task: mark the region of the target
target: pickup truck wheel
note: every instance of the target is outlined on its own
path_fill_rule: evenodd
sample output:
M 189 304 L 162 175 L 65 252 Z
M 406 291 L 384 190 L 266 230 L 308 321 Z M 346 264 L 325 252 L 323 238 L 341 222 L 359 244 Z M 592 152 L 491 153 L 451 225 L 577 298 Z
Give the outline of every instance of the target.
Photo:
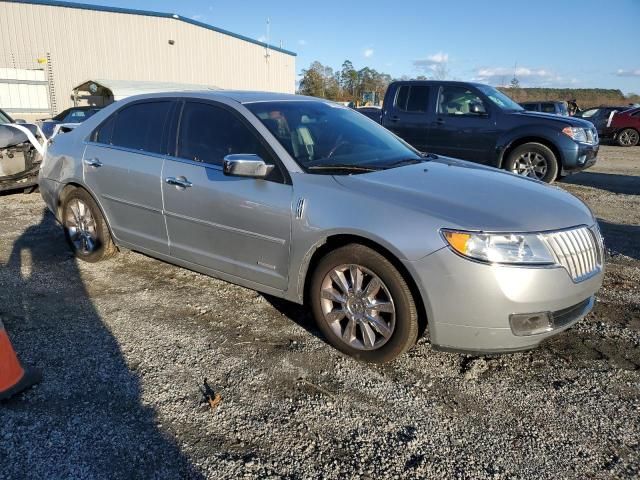
M 89 193 L 82 189 L 78 188 L 66 195 L 62 209 L 62 222 L 67 241 L 76 257 L 84 261 L 94 263 L 108 258 L 114 255 L 117 251 L 105 220 L 99 208 Z
M 628 128 L 621 131 L 617 134 L 616 140 L 619 146 L 626 147 L 636 146 L 640 140 L 640 133 L 636 130 L 632 128 Z
M 539 143 L 531 142 L 516 147 L 509 155 L 505 167 L 510 172 L 542 181 L 548 183 L 552 183 L 557 177 L 559 168 L 558 161 L 553 151 L 546 146 Z
M 380 363 L 391 361 L 414 345 L 418 335 L 418 315 L 411 292 L 403 277 L 387 258 L 373 250 L 360 244 L 350 244 L 330 252 L 321 260 L 312 275 L 309 294 L 315 319 L 319 328 L 330 343 L 339 350 L 362 361 Z

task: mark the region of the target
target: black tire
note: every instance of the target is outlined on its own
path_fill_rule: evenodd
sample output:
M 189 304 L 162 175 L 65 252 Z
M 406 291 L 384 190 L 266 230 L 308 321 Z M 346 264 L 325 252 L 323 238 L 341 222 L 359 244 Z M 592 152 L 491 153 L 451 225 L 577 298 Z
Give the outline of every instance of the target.
M 620 131 L 616 136 L 616 142 L 619 146 L 626 147 L 630 147 L 638 145 L 640 141 L 640 132 L 632 128 L 627 128 Z
M 65 236 L 70 247 L 76 257 L 87 262 L 94 263 L 111 257 L 117 253 L 117 249 L 112 239 L 109 229 L 100 209 L 94 200 L 88 192 L 80 188 L 76 188 L 64 196 L 61 214 L 61 219 L 64 230 Z M 79 247 L 72 237 L 71 226 L 74 215 L 72 209 L 76 207 L 78 201 L 85 205 L 88 209 L 91 215 L 94 234 L 93 248 L 88 252 Z
M 522 157 L 536 158 L 543 157 L 546 167 L 544 173 L 537 174 L 534 176 L 530 175 L 526 175 L 532 178 L 536 178 L 546 183 L 551 183 L 558 177 L 559 165 L 558 160 L 552 150 L 546 146 L 542 144 L 534 142 L 529 142 L 517 147 L 510 153 L 504 166 L 505 169 L 513 173 L 517 173 L 521 175 L 526 174 L 518 172 L 517 164 Z
M 365 246 L 358 244 L 350 244 L 332 251 L 320 260 L 312 275 L 310 286 L 309 295 L 311 306 L 317 325 L 329 343 L 342 352 L 359 360 L 367 362 L 380 363 L 391 361 L 405 352 L 416 343 L 418 335 L 418 316 L 414 300 L 409 287 L 402 275 L 387 258 L 375 251 Z M 356 264 L 373 273 L 381 280 L 388 291 L 395 308 L 395 326 L 387 341 L 378 348 L 367 350 L 354 348 L 345 342 L 334 332 L 325 319 L 321 300 L 323 282 L 329 273 L 338 267 L 352 264 Z

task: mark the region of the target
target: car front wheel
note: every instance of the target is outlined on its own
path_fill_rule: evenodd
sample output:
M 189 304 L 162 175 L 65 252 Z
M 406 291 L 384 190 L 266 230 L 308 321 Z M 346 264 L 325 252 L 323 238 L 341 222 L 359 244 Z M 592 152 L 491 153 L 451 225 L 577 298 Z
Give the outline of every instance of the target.
M 533 178 L 547 183 L 551 183 L 557 178 L 559 166 L 557 158 L 551 149 L 540 143 L 531 142 L 519 146 L 512 151 L 508 156 L 505 168 L 509 171 L 516 174 Z
M 388 259 L 374 250 L 359 244 L 351 244 L 332 251 L 321 259 L 313 274 L 310 290 L 312 309 L 318 326 L 328 341 L 337 349 L 360 360 L 378 363 L 390 361 L 403 353 L 416 343 L 418 332 L 418 317 L 412 293 L 404 278 Z
M 635 146 L 639 143 L 640 139 L 640 133 L 636 130 L 632 128 L 628 128 L 623 130 L 617 135 L 616 140 L 619 146 L 628 147 Z
M 113 256 L 117 250 L 112 240 L 110 232 L 101 211 L 89 193 L 79 188 L 73 190 L 64 197 L 62 212 L 62 222 L 66 238 L 75 256 L 82 260 L 93 263 Z

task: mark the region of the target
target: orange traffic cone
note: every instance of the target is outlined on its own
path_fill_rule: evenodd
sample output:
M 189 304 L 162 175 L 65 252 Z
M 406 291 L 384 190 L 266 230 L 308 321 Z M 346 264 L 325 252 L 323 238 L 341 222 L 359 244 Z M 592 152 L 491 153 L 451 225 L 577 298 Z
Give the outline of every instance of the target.
M 39 371 L 32 369 L 23 369 L 18 359 L 7 334 L 1 319 L 0 320 L 0 400 L 4 400 L 32 386 L 41 380 L 41 375 Z

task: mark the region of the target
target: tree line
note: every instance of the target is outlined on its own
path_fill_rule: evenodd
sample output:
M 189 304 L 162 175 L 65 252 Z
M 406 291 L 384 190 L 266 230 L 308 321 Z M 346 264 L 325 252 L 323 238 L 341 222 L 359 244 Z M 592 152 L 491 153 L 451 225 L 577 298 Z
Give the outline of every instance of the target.
M 390 75 L 368 67 L 356 70 L 351 61 L 345 60 L 341 68 L 337 72 L 317 61 L 313 62 L 308 69 L 302 70 L 302 78 L 299 85 L 298 93 L 337 101 L 344 101 L 360 103 L 366 93 L 371 93 L 381 100 L 388 86 L 393 80 Z
M 615 106 L 625 106 L 631 103 L 640 103 L 640 95 L 632 93 L 624 95 L 622 91 L 618 89 L 585 88 L 522 88 L 518 87 L 514 88 L 498 87 L 498 89 L 504 92 L 517 102 L 552 100 L 566 101 L 570 99 L 575 99 L 579 106 L 583 108 L 594 106 L 608 105 Z
M 394 80 L 415 80 L 446 79 L 448 75 L 446 64 L 438 65 L 429 77 L 422 75 L 411 77 L 405 75 L 399 78 L 394 78 L 390 75 L 366 66 L 356 71 L 351 61 L 345 60 L 340 69 L 335 71 L 330 66 L 326 66 L 315 60 L 307 69 L 303 69 L 298 91 L 299 94 L 312 96 L 337 101 L 352 102 L 357 105 L 366 104 L 368 99 L 376 103 L 381 103 L 388 86 Z M 515 77 L 509 87 L 497 87 L 518 102 L 544 100 L 557 100 L 566 101 L 570 99 L 576 99 L 577 103 L 582 107 L 601 105 L 623 105 L 640 102 L 640 94 L 630 94 L 626 96 L 618 89 L 601 89 L 597 88 L 583 89 L 561 88 L 522 88 Z

